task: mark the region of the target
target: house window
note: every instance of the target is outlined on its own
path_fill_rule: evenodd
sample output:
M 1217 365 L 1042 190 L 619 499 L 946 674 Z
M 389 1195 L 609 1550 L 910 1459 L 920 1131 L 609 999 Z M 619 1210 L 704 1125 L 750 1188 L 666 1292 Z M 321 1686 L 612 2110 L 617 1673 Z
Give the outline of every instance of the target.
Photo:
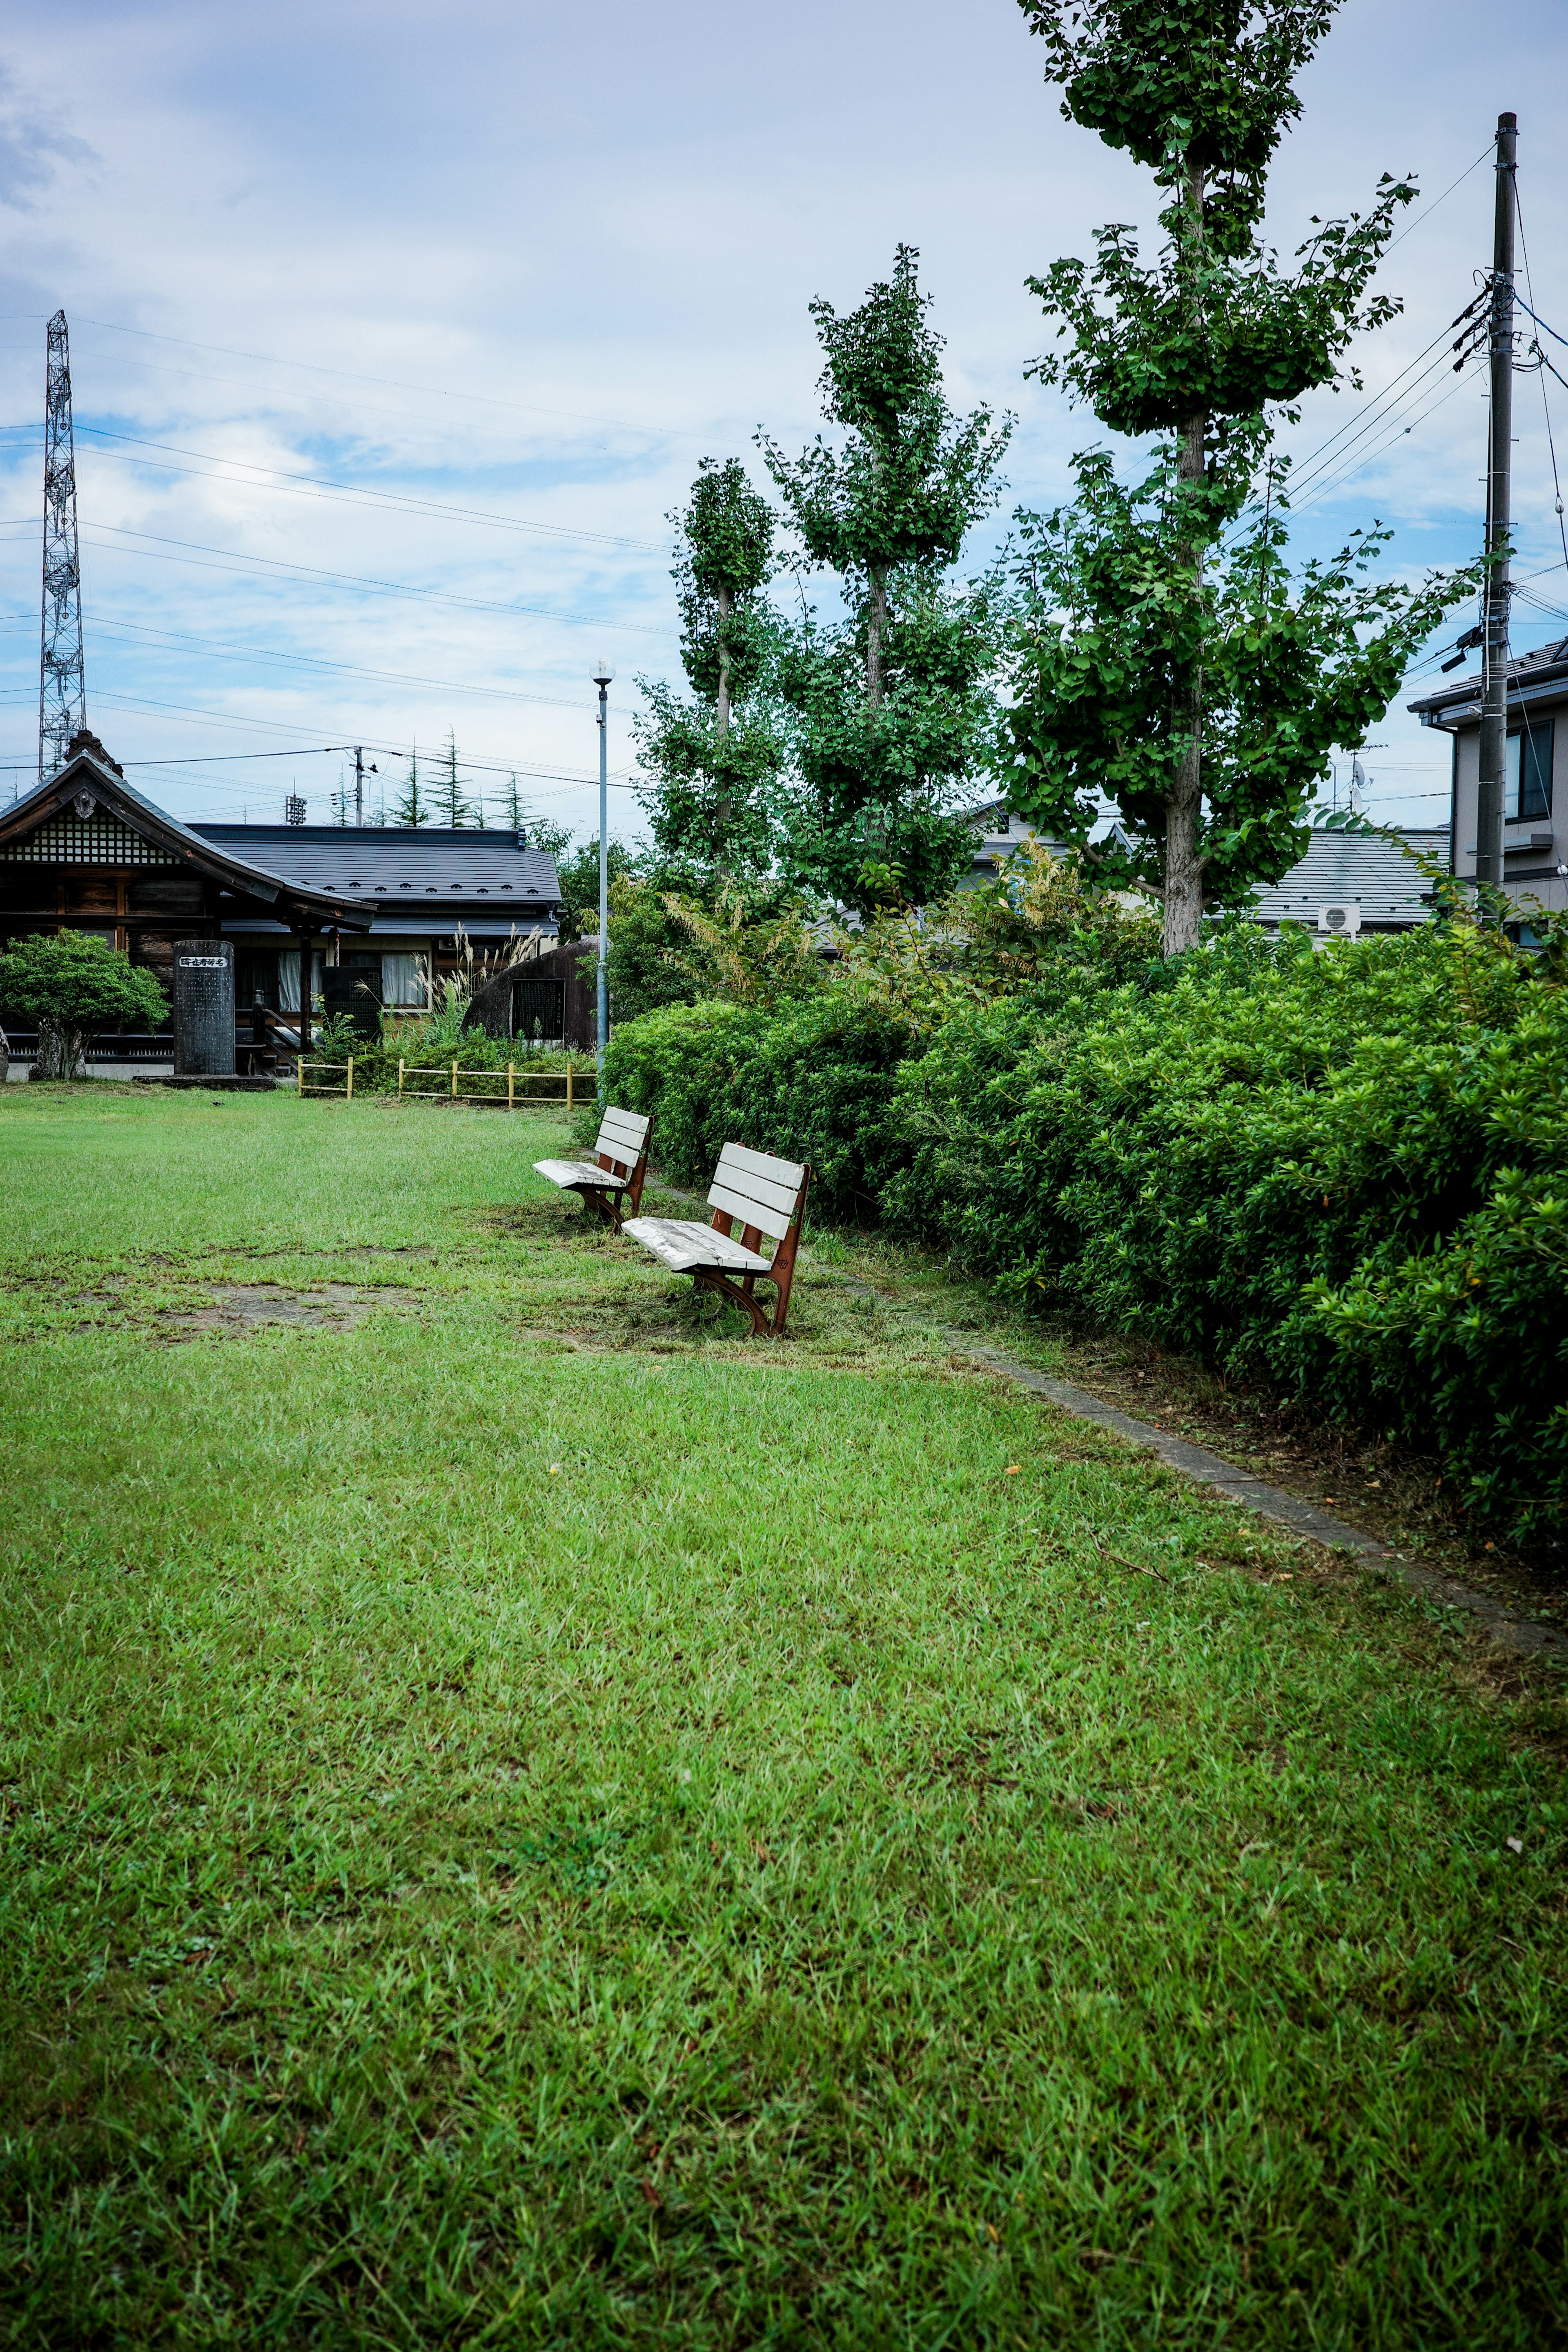
M 1507 737 L 1506 754 L 1505 820 L 1512 822 L 1547 816 L 1551 811 L 1553 724 L 1552 718 L 1534 720 Z
M 425 992 L 419 975 L 419 960 L 413 952 L 386 952 L 381 958 L 383 1003 L 387 1006 L 405 1007 L 422 1005 L 425 1001 Z
M 242 1011 L 247 1010 L 258 996 L 266 1005 L 279 1009 L 277 993 L 279 956 L 275 950 L 245 948 L 237 950 L 236 960 L 236 1006 Z M 297 1010 L 298 969 L 296 959 L 295 984 Z

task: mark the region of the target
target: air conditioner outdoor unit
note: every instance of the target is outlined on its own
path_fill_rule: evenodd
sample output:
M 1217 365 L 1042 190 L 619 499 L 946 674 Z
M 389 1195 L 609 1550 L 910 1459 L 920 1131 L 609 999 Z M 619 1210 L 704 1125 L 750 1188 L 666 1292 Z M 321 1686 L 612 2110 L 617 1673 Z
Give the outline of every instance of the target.
M 1323 905 L 1318 911 L 1317 925 L 1319 932 L 1337 936 L 1353 936 L 1359 933 L 1362 924 L 1362 911 L 1359 904 L 1352 902 L 1339 902 Z

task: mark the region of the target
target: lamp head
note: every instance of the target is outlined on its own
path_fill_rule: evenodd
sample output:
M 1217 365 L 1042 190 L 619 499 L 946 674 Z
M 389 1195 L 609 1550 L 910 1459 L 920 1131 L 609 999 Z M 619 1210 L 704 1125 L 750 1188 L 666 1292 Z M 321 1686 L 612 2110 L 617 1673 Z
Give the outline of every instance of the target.
M 596 662 L 593 674 L 594 681 L 603 694 L 615 677 L 614 663 L 601 656 Z

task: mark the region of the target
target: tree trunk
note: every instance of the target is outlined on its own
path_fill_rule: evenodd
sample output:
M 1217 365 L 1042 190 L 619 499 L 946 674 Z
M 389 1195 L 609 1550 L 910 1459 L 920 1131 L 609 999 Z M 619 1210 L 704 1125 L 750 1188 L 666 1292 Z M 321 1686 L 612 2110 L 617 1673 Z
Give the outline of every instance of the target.
M 1204 713 L 1204 679 L 1201 663 L 1196 663 L 1173 709 L 1172 723 L 1185 734 L 1184 749 L 1165 806 L 1163 953 L 1168 958 L 1196 945 L 1202 933 L 1204 862 L 1199 853 L 1202 777 L 1202 728 Z M 1183 429 L 1176 472 L 1181 485 L 1202 483 L 1205 474 L 1207 415 L 1202 411 L 1189 417 Z M 1184 199 L 1196 260 L 1202 247 L 1204 176 L 1200 167 L 1185 168 Z M 1198 540 L 1187 540 L 1177 546 L 1177 566 L 1190 574 L 1194 604 L 1203 586 L 1204 548 Z
M 868 709 L 874 713 L 881 707 L 884 696 L 882 664 L 888 607 L 887 577 L 885 570 L 874 568 L 869 574 L 870 598 L 868 617 L 868 635 L 866 681 Z
M 732 612 L 732 591 L 722 583 L 717 591 L 719 676 L 716 709 L 716 724 L 720 745 L 724 743 L 730 731 L 731 717 L 731 659 L 725 629 Z M 731 822 L 731 797 L 722 774 L 717 779 L 712 805 L 710 848 L 714 866 L 721 877 L 726 876 L 726 856 Z
M 716 713 L 718 732 L 721 741 L 726 737 L 730 728 L 731 702 L 731 656 L 726 635 L 726 625 L 732 613 L 732 593 L 727 585 L 721 585 L 717 593 L 718 624 L 719 679 Z

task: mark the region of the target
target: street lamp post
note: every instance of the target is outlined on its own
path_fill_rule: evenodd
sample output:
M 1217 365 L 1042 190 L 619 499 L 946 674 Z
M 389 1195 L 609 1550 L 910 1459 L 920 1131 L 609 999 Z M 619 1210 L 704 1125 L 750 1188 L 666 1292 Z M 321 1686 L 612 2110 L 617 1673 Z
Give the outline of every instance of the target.
M 604 1065 L 608 1034 L 607 931 L 607 695 L 614 674 L 613 664 L 601 657 L 593 675 L 599 694 L 600 769 L 599 865 L 599 930 L 597 980 L 596 1063 L 599 1097 L 604 1097 Z

